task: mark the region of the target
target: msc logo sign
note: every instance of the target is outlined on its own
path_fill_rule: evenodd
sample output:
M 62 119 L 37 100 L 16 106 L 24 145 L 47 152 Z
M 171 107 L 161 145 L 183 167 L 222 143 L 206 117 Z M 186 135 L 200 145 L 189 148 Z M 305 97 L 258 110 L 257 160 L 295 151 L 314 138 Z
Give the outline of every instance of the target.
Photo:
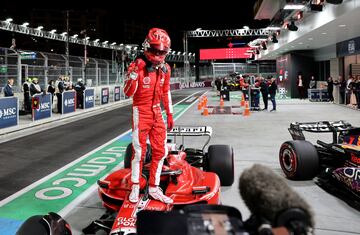
M 44 102 L 46 103 L 42 103 L 39 105 L 39 109 L 36 110 L 46 110 L 50 109 L 50 102 Z
M 64 102 L 65 106 L 73 106 L 75 103 L 75 99 L 73 98 L 69 99 L 66 99 Z
M 17 108 L 13 107 L 13 108 L 0 109 L 0 118 L 5 119 L 11 118 L 16 115 Z
M 94 96 L 86 96 L 85 101 L 88 102 L 92 102 L 94 100 Z

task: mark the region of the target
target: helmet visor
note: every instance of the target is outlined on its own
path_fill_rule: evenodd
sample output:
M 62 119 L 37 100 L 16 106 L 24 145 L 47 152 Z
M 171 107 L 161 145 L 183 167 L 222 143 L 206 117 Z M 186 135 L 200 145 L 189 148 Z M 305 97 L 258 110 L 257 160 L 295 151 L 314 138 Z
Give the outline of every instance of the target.
M 164 55 L 168 54 L 168 50 L 159 50 L 155 48 L 151 48 L 151 47 L 147 49 L 148 52 L 154 55 L 159 56 L 164 56 Z

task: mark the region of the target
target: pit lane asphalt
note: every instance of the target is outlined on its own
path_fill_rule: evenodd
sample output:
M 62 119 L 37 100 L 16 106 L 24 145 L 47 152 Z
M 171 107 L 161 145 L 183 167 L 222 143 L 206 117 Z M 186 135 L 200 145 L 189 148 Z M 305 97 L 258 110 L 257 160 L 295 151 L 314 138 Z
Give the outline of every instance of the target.
M 0 168 L 0 201 L 9 196 L 71 162 L 131 128 L 131 104 L 123 107 L 97 115 L 86 118 L 70 123 L 0 144 L 1 167 Z M 173 104 L 181 100 L 199 90 L 190 89 L 172 92 Z

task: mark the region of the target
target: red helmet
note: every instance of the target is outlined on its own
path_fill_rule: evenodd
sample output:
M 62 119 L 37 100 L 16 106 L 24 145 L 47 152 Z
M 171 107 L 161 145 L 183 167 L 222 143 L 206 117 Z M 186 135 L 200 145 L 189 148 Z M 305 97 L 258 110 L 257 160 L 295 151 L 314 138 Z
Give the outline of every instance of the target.
M 150 29 L 148 34 L 143 44 L 144 50 L 144 54 L 149 61 L 155 64 L 158 64 L 164 62 L 166 55 L 169 53 L 170 49 L 171 42 L 169 36 L 165 30 L 157 28 L 153 28 L 151 29 Z

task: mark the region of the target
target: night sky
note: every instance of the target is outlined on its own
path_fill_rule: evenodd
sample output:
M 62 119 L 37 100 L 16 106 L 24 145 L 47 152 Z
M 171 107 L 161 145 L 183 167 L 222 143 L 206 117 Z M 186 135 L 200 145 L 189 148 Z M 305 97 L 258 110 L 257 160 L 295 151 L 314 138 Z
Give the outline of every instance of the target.
M 98 38 L 103 41 L 122 43 L 141 44 L 148 30 L 153 27 L 159 27 L 167 30 L 172 40 L 172 49 L 176 51 L 183 51 L 183 32 L 187 30 L 193 30 L 197 28 L 208 29 L 227 29 L 242 28 L 245 24 L 251 28 L 267 27 L 269 21 L 254 21 L 253 8 L 255 0 L 240 0 L 235 3 L 231 1 L 214 4 L 209 1 L 199 2 L 194 0 L 192 1 L 174 1 L 170 3 L 165 1 L 130 2 L 120 1 L 116 4 L 103 1 L 95 8 L 84 2 L 77 5 L 66 5 L 71 1 L 58 1 L 65 4 L 60 6 L 53 0 L 51 4 L 44 2 L 36 2 L 20 4 L 13 4 L 8 1 L 0 10 L 0 17 L 4 20 L 9 17 L 13 18 L 15 23 L 21 24 L 27 20 L 33 28 L 42 25 L 46 30 L 57 29 L 57 33 L 65 32 L 65 10 L 70 10 L 70 35 L 77 34 L 84 28 L 88 29 L 88 34 L 92 40 Z M 7 47 L 11 45 L 11 38 L 15 37 L 17 41 L 17 46 L 22 49 L 34 49 L 48 51 L 52 49 L 58 53 L 64 53 L 63 43 L 36 38 L 0 31 L 0 47 Z M 199 48 L 208 48 L 227 47 L 228 42 L 247 42 L 254 38 L 244 37 L 240 38 L 223 38 L 189 39 L 189 51 L 198 53 Z M 92 56 L 103 57 L 105 52 L 92 48 Z M 71 54 L 82 54 L 79 46 L 71 45 Z M 196 1 L 199 6 L 192 6 Z

